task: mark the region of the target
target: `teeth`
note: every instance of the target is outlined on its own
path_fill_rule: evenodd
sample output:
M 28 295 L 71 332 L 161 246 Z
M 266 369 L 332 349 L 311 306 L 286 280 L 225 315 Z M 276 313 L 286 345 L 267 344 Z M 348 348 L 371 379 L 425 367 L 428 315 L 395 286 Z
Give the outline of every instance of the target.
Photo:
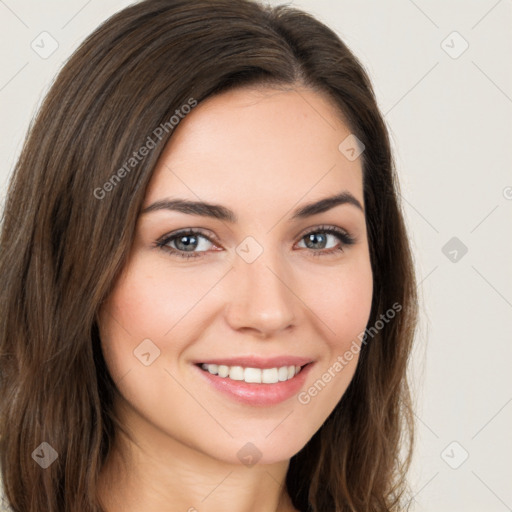
M 245 368 L 240 366 L 230 366 L 205 363 L 201 365 L 202 369 L 214 375 L 218 375 L 223 378 L 227 377 L 233 380 L 244 381 L 248 383 L 262 383 L 271 384 L 284 381 L 289 380 L 301 371 L 301 366 L 287 366 L 262 369 L 249 367 Z
M 282 366 L 284 367 L 280 367 L 278 371 L 278 380 L 280 381 L 284 381 L 288 380 L 288 367 L 286 366 Z M 294 371 L 292 376 L 294 376 L 295 372 Z
M 262 383 L 277 383 L 278 381 L 278 369 L 276 368 L 273 368 L 269 369 L 263 369 L 262 372 Z
M 231 366 L 229 370 L 229 378 L 233 380 L 244 380 L 244 371 L 243 367 L 239 366 Z
M 227 377 L 229 373 L 229 367 L 225 365 L 220 365 L 218 366 L 218 370 L 216 373 L 214 367 L 218 365 L 205 365 L 208 367 L 206 368 L 210 373 L 214 374 L 217 373 L 221 377 Z
M 244 373 L 244 381 L 250 383 L 261 383 L 262 381 L 262 370 L 258 368 L 245 368 Z

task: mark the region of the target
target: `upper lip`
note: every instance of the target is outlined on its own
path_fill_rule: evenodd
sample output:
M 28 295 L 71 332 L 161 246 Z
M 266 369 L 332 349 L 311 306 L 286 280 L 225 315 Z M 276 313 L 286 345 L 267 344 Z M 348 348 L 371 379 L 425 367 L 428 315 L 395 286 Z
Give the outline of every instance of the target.
M 231 366 L 240 366 L 245 367 L 260 368 L 264 369 L 269 368 L 279 368 L 285 366 L 303 366 L 314 361 L 311 358 L 285 355 L 267 358 L 252 356 L 206 359 L 204 360 L 196 361 L 195 364 L 213 364 Z

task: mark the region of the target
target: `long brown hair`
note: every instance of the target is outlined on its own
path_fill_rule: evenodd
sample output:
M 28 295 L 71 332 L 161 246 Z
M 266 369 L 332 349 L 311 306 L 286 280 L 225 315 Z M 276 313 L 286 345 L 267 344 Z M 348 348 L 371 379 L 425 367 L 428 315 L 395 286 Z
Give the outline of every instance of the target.
M 96 493 L 98 476 L 118 429 L 123 429 L 112 408 L 117 390 L 103 359 L 96 320 L 101 301 L 108 295 L 128 255 L 147 186 L 158 159 L 173 132 L 169 120 L 182 107 L 233 87 L 254 84 L 281 86 L 304 86 L 327 94 L 365 148 L 363 156 L 364 202 L 375 291 L 368 326 L 373 326 L 396 302 L 403 307 L 396 317 L 363 344 L 355 375 L 342 399 L 311 440 L 291 459 L 286 484 L 295 507 L 304 512 L 397 511 L 411 454 L 413 425 L 406 370 L 417 318 L 416 287 L 412 257 L 400 206 L 398 186 L 387 130 L 377 106 L 371 83 L 360 62 L 334 32 L 305 12 L 283 6 L 271 8 L 248 0 L 146 0 L 118 12 L 86 39 L 61 70 L 32 125 L 10 181 L 0 235 L 0 410 L 0 462 L 6 497 L 17 512 L 101 512 Z M 35 462 L 34 453 L 44 441 L 59 457 L 44 470 Z M 149 141 L 150 136 L 156 147 L 127 166 L 130 157 Z

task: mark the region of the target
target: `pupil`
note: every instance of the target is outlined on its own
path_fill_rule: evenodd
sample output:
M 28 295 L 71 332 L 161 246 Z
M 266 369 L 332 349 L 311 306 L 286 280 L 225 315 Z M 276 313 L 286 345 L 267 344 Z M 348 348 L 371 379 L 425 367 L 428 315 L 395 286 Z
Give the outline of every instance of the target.
M 194 242 L 190 242 L 190 239 L 194 240 L 196 237 L 194 236 L 186 235 L 179 238 L 178 241 L 179 243 L 184 245 L 186 251 L 187 249 L 188 248 L 194 248 L 193 246 Z M 188 242 L 183 243 L 183 240 L 188 240 Z
M 314 233 L 309 235 L 309 241 L 313 243 L 313 244 L 318 243 L 319 243 L 319 241 L 318 239 L 324 236 L 322 235 L 321 234 L 319 238 L 319 235 L 318 234 L 314 234 Z M 322 242 L 320 239 L 320 243 Z

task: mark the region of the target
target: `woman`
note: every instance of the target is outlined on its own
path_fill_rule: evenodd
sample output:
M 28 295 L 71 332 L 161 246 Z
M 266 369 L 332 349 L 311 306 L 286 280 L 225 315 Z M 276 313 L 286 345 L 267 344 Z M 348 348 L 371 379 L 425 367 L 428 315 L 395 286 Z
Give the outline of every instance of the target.
M 146 0 L 123 10 L 104 23 L 76 51 L 57 78 L 27 138 L 9 187 L 0 240 L 1 304 L 1 465 L 6 498 L 16 511 L 228 511 L 404 511 L 405 478 L 413 437 L 406 369 L 416 322 L 415 282 L 412 259 L 398 199 L 398 189 L 387 132 L 366 73 L 356 58 L 332 31 L 311 16 L 292 8 L 263 6 L 247 0 Z M 398 457 L 404 441 L 406 458 Z

